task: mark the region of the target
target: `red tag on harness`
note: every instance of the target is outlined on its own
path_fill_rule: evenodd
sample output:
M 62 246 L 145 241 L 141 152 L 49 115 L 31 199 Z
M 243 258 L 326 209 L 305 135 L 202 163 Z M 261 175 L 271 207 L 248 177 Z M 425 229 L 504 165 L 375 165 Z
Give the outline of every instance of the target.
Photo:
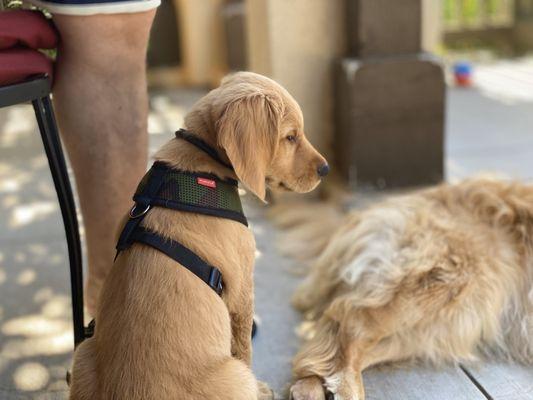
M 216 188 L 216 183 L 214 180 L 198 177 L 197 179 L 197 183 L 200 185 L 211 188 Z

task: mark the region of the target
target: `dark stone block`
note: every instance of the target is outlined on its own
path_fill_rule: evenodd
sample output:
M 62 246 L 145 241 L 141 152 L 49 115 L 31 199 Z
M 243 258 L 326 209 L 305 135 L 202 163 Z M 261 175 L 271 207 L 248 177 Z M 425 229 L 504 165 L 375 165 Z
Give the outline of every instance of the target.
M 234 0 L 223 6 L 222 11 L 222 15 L 224 23 L 226 38 L 227 61 L 228 67 L 231 71 L 236 71 L 247 70 L 247 54 L 245 28 L 245 2 Z
M 382 188 L 413 186 L 440 182 L 443 177 L 443 156 L 445 88 L 442 66 L 428 56 L 422 55 L 371 60 L 345 59 L 340 61 L 336 70 L 336 94 L 335 98 L 336 128 L 335 146 L 338 166 L 342 175 L 353 185 L 370 185 Z
M 349 50 L 351 55 L 359 58 L 410 53 L 418 53 L 421 49 L 421 0 L 346 0 L 346 9 Z

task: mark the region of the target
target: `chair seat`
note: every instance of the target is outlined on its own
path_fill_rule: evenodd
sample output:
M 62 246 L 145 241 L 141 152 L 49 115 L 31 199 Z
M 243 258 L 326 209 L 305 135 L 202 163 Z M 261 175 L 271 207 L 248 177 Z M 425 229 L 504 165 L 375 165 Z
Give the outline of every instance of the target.
M 0 51 L 0 86 L 21 82 L 35 75 L 48 75 L 52 80 L 53 74 L 53 61 L 42 53 L 36 50 L 25 48 L 13 48 Z
M 28 10 L 0 11 L 0 85 L 4 86 L 10 84 L 21 82 L 35 75 L 48 75 L 52 81 L 53 69 L 53 61 L 36 49 L 52 49 L 56 47 L 58 42 L 58 35 L 53 25 L 44 16 L 41 12 Z
M 0 50 L 20 46 L 28 47 L 34 49 L 52 49 L 56 47 L 58 42 L 58 35 L 53 25 L 44 16 L 41 12 L 29 10 L 11 10 L 0 12 Z

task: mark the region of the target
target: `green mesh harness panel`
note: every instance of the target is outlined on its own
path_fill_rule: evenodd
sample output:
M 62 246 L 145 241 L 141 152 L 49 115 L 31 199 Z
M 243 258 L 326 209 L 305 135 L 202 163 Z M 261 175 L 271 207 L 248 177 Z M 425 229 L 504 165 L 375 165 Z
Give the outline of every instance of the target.
M 234 180 L 223 180 L 210 174 L 186 172 L 172 169 L 160 162 L 156 162 L 143 178 L 138 187 L 133 199 L 137 202 L 143 198 L 145 189 L 155 169 L 164 169 L 163 182 L 155 196 L 151 196 L 151 204 L 169 208 L 232 219 L 247 225 L 238 191 L 238 183 Z

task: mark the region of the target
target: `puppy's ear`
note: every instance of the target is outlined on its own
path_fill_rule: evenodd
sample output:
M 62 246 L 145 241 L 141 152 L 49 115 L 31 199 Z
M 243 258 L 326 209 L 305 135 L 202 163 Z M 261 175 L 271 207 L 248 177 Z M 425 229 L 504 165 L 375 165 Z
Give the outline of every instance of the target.
M 218 143 L 225 151 L 240 181 L 261 200 L 265 202 L 265 181 L 267 169 L 274 156 L 278 142 L 279 128 L 281 117 L 281 105 L 279 99 L 260 93 L 233 100 L 226 108 L 222 116 L 217 123 Z

